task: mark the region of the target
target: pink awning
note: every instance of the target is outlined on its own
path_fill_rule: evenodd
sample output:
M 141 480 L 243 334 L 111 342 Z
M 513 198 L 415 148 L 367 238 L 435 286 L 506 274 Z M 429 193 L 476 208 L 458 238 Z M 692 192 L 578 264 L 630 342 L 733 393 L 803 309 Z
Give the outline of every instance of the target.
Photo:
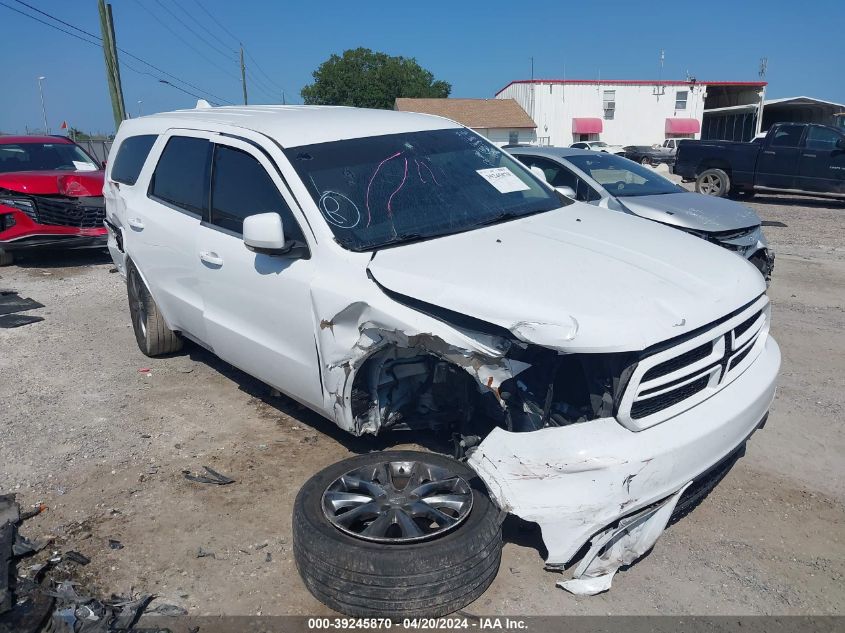
M 603 132 L 603 123 L 601 118 L 573 118 L 572 123 L 572 132 L 580 134 L 597 134 Z
M 667 118 L 665 121 L 665 134 L 693 134 L 700 133 L 701 129 L 700 123 L 697 119 L 683 118 Z

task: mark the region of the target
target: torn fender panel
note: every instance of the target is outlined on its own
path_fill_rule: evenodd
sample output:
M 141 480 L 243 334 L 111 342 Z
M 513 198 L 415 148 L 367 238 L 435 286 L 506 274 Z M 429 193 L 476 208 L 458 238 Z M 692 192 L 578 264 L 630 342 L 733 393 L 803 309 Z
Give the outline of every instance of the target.
M 498 337 L 457 328 L 390 300 L 372 285 L 369 301 L 358 301 L 348 304 L 337 304 L 338 296 L 312 289 L 312 301 L 317 332 L 326 410 L 327 414 L 342 428 L 357 435 L 378 432 L 378 424 L 371 420 L 362 424 L 354 419 L 351 410 L 352 385 L 356 372 L 367 359 L 377 352 L 391 346 L 407 349 L 416 349 L 448 361 L 464 369 L 476 379 L 480 388 L 495 390 L 506 380 L 520 373 L 530 365 L 504 357 L 511 343 Z

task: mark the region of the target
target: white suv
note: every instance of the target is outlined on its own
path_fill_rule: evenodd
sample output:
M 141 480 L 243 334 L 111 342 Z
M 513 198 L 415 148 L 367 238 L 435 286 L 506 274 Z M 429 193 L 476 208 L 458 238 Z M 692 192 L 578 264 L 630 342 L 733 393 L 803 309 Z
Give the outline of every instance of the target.
M 404 457 L 328 479 L 304 496 L 303 539 L 323 521 L 322 546 L 336 537 L 334 555 L 313 556 L 300 544 L 297 560 L 309 586 L 324 602 L 349 613 L 372 613 L 374 608 L 344 604 L 350 586 L 340 573 L 383 550 L 416 569 L 424 562 L 424 545 L 446 547 L 480 529 L 473 521 L 488 506 L 456 480 L 482 479 L 496 507 L 541 525 L 551 568 L 563 568 L 588 540 L 594 545 L 565 587 L 580 594 L 606 590 L 615 571 L 652 546 L 678 504 L 715 478 L 764 420 L 773 397 L 781 353 L 769 333 L 770 310 L 764 281 L 752 265 L 720 247 L 654 222 L 573 201 L 555 192 L 521 164 L 467 128 L 439 117 L 403 112 L 326 107 L 256 107 L 182 110 L 124 121 L 114 142 L 104 189 L 111 254 L 128 283 L 129 305 L 139 347 L 148 355 L 173 353 L 187 338 L 330 419 L 354 436 L 392 429 L 436 429 L 456 438 L 457 457 L 466 460 L 447 478 L 442 465 Z M 407 474 L 429 492 L 436 480 L 452 489 L 421 504 L 401 499 L 402 487 L 391 479 Z M 456 608 L 452 589 L 424 604 L 431 613 Z M 496 557 L 473 586 L 483 591 L 499 563 Z M 328 558 L 352 555 L 359 556 L 334 569 Z M 419 591 L 434 591 L 430 576 Z M 422 521 L 416 511 L 435 507 Z

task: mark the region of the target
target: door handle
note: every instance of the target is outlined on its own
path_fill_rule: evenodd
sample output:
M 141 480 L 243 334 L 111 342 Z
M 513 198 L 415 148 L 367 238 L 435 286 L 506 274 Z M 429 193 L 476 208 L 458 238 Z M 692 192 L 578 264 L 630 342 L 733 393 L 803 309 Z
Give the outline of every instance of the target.
M 762 153 L 769 155 L 776 155 L 776 152 L 774 151 L 764 150 L 764 152 Z
M 213 266 L 217 266 L 218 267 L 222 266 L 224 262 L 222 258 L 217 255 L 216 253 L 207 251 L 199 252 L 199 256 L 202 261 Z
M 803 156 L 806 157 L 816 157 L 816 154 L 812 154 L 804 153 Z
M 127 221 L 130 227 L 135 230 L 139 231 L 143 230 L 145 226 L 143 222 L 138 218 L 129 218 Z

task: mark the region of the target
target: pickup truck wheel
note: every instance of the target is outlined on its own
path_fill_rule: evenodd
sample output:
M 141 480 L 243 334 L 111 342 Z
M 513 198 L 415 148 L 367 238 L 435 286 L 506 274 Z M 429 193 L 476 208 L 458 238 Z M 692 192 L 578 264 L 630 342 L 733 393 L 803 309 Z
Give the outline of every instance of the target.
M 651 164 L 651 162 L 649 158 L 645 157 L 643 157 L 640 162 L 642 166 L 650 166 Z
M 133 328 L 138 346 L 145 355 L 153 357 L 175 352 L 181 349 L 183 342 L 178 334 L 169 329 L 161 316 L 157 306 L 134 264 L 129 263 L 127 274 L 127 289 L 130 312 Z
M 726 172 L 720 169 L 712 168 L 706 170 L 699 175 L 696 180 L 696 191 L 702 194 L 722 197 L 726 195 L 730 189 L 730 179 Z
M 358 456 L 333 464 L 309 479 L 298 492 L 293 511 L 293 549 L 296 565 L 307 588 L 318 600 L 340 613 L 357 617 L 379 617 L 397 619 L 408 617 L 437 617 L 457 611 L 479 597 L 494 579 L 501 559 L 501 514 L 490 500 L 477 476 L 467 466 L 442 455 L 412 451 L 387 451 Z
M 14 261 L 14 257 L 13 253 L 5 251 L 2 249 L 0 249 L 0 266 L 7 266 L 11 265 Z

